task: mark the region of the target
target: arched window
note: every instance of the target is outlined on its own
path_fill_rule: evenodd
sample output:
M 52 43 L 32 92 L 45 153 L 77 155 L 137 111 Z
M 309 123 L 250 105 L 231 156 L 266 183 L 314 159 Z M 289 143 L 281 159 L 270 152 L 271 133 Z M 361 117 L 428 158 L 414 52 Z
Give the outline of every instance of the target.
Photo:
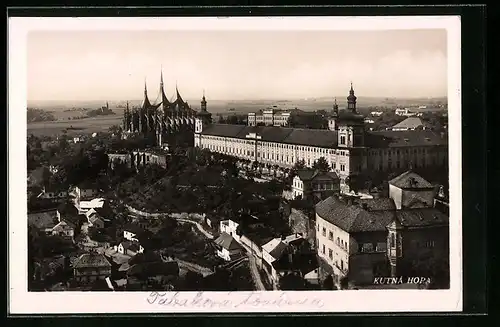
M 391 246 L 392 248 L 395 247 L 395 234 L 392 233 L 391 236 Z

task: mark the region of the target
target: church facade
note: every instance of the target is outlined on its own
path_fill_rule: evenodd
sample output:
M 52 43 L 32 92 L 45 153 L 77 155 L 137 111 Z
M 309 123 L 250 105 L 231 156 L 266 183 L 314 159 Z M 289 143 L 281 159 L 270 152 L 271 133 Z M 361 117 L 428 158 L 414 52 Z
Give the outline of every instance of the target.
M 411 166 L 418 167 L 445 166 L 448 162 L 448 142 L 446 136 L 430 130 L 397 132 L 389 131 L 366 131 L 364 125 L 364 117 L 357 112 L 356 105 L 357 100 L 351 83 L 348 98 L 348 107 L 340 111 L 335 101 L 327 130 L 290 128 L 271 126 L 251 126 L 220 124 L 213 124 L 205 119 L 196 119 L 194 137 L 195 147 L 204 148 L 239 158 L 282 167 L 289 168 L 302 159 L 309 168 L 321 157 L 325 158 L 334 172 L 340 177 L 341 191 L 348 191 L 347 178 L 352 178 L 366 170 L 385 171 Z
M 191 108 L 187 101 L 184 100 L 176 86 L 176 96 L 175 100 L 169 100 L 165 94 L 163 82 L 163 74 L 161 73 L 160 87 L 158 101 L 152 102 L 149 99 L 146 84 L 144 90 L 144 98 L 140 106 L 130 109 L 128 103 L 124 112 L 123 123 L 123 129 L 126 135 L 137 133 L 149 137 L 154 140 L 154 145 L 159 146 L 169 143 L 182 136 L 192 140 L 196 117 L 202 118 L 207 122 L 211 120 L 211 114 L 206 111 L 206 102 L 204 94 L 201 104 L 201 111 L 198 112 Z

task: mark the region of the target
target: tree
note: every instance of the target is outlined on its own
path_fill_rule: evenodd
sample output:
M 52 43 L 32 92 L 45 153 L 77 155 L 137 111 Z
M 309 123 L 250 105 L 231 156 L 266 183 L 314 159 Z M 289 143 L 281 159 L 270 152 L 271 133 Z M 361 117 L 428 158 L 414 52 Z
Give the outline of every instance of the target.
M 280 278 L 279 283 L 279 288 L 282 290 L 301 290 L 305 289 L 305 282 L 303 278 L 297 275 L 293 274 L 288 274 Z
M 321 157 L 313 163 L 313 168 L 325 172 L 329 171 L 330 165 L 329 167 L 328 161 L 324 158 L 326 157 Z
M 323 286 L 322 288 L 326 290 L 331 290 L 335 289 L 332 275 L 328 275 L 323 282 Z
M 344 276 L 340 278 L 340 288 L 341 290 L 345 290 L 348 289 L 349 285 L 349 281 L 347 277 L 348 276 Z
M 304 159 L 300 159 L 302 160 L 298 160 L 294 165 L 292 169 L 295 170 L 299 170 L 304 169 L 306 168 L 306 164 Z

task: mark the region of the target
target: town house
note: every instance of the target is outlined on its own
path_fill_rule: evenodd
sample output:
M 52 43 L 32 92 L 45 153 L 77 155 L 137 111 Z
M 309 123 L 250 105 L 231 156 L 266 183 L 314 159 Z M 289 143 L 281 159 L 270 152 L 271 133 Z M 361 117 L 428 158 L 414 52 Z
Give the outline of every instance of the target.
M 108 261 L 104 255 L 97 253 L 86 253 L 77 258 L 73 264 L 74 276 L 76 281 L 83 284 L 93 282 L 99 279 L 103 280 L 107 277 L 111 275 L 111 265 Z
M 398 208 L 397 203 L 393 198 L 359 199 L 332 196 L 316 204 L 316 240 L 317 254 L 320 259 L 321 267 L 320 271 L 323 276 L 332 275 L 334 281 L 338 286 L 342 278 L 347 278 L 351 283 L 360 285 L 372 283 L 374 276 L 394 276 L 410 272 L 430 274 L 429 269 L 424 270 L 425 263 L 445 261 L 448 255 L 448 217 L 431 206 L 422 206 L 429 201 L 418 201 L 419 206 Z M 402 177 L 414 175 L 405 173 Z
M 297 174 L 292 181 L 292 190 L 293 198 L 301 198 L 305 199 L 311 197 L 320 200 L 332 195 L 340 193 L 340 180 L 335 172 L 323 172 L 318 170 L 308 169 L 297 170 Z

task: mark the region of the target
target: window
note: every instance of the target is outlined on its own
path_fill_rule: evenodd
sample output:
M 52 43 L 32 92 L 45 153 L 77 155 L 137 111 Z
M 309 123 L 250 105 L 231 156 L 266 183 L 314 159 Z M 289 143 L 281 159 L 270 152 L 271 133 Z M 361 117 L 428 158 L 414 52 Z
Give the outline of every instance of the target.
M 362 252 L 373 252 L 373 244 L 371 243 L 366 243 L 362 245 Z
M 340 241 L 339 237 L 337 237 L 336 244 L 339 245 L 340 245 Z
M 340 165 L 340 170 L 343 171 L 345 171 L 345 165 L 340 164 L 342 165 Z
M 326 228 L 323 228 L 322 231 L 322 235 L 325 236 L 326 236 Z
M 325 246 L 323 243 L 322 249 L 322 253 L 325 254 L 326 250 L 325 252 Z
M 392 233 L 391 236 L 390 244 L 391 248 L 394 248 L 395 246 L 395 234 Z
M 341 136 L 340 143 L 340 144 L 344 144 L 342 145 L 346 144 L 346 141 L 345 136 Z
M 319 226 L 319 222 L 317 225 L 317 231 L 319 231 L 320 227 Z
M 329 249 L 329 257 L 332 261 L 333 257 L 333 253 L 332 249 Z
M 344 270 L 344 263 L 342 259 L 341 262 L 341 269 Z
M 329 240 L 333 240 L 333 233 L 331 230 L 329 233 L 329 238 L 328 236 Z

